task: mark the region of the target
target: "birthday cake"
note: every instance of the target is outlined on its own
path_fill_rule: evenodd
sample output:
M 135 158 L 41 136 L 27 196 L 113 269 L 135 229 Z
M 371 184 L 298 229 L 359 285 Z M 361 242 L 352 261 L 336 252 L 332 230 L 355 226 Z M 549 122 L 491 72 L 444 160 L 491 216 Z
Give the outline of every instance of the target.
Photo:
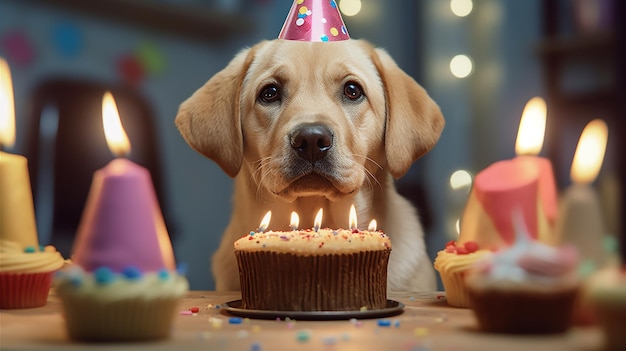
M 553 247 L 531 238 L 523 225 L 521 215 L 516 218 L 519 226 L 516 232 L 516 239 L 512 246 L 493 253 L 466 278 L 466 285 L 469 293 L 470 305 L 478 321 L 480 329 L 485 332 L 508 333 L 557 333 L 566 331 L 571 325 L 575 302 L 580 284 L 580 279 L 577 273 L 578 256 L 574 246 Z
M 242 307 L 248 309 L 287 311 L 358 311 L 364 309 L 378 309 L 386 307 L 387 267 L 391 246 L 390 238 L 381 231 L 339 230 L 326 229 L 314 230 L 251 232 L 234 243 L 235 253 L 238 263 L 242 297 Z

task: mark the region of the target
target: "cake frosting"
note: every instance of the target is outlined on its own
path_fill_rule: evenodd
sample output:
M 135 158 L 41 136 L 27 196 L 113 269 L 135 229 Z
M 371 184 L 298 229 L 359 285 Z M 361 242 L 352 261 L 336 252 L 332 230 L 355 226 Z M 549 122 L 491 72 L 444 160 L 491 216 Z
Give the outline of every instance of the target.
M 174 271 L 164 270 L 142 274 L 139 270 L 130 267 L 122 273 L 115 273 L 105 268 L 98 269 L 93 274 L 86 272 L 79 266 L 74 266 L 57 274 L 55 288 L 59 296 L 70 295 L 75 298 L 86 297 L 93 297 L 102 302 L 123 300 L 135 298 L 149 299 L 176 298 L 184 294 L 188 289 L 188 283 L 186 278 Z
M 439 251 L 434 263 L 435 269 L 441 272 L 444 271 L 450 273 L 456 273 L 468 271 L 473 268 L 476 264 L 490 255 L 492 250 L 480 249 L 476 246 L 468 245 L 461 246 L 459 251 L 455 242 L 450 242 L 446 245 L 446 249 Z M 470 250 L 466 248 L 470 246 Z
M 592 298 L 597 301 L 599 300 L 608 304 L 613 304 L 613 306 L 620 306 L 626 309 L 626 268 L 621 269 L 614 267 L 609 267 L 597 271 L 591 275 L 588 282 L 586 282 L 585 287 L 586 293 Z
M 35 273 L 52 272 L 61 268 L 64 264 L 64 260 L 60 253 L 52 246 L 40 247 L 42 246 L 28 246 L 24 247 L 21 243 L 7 240 L 0 240 L 0 272 L 23 273 Z
M 478 274 L 482 277 L 474 287 L 484 289 L 501 287 L 530 288 L 547 289 L 551 290 L 559 286 L 570 289 L 580 283 L 577 270 L 578 262 L 578 255 L 576 249 L 572 246 L 554 247 L 530 238 L 522 219 L 518 216 L 517 220 L 516 239 L 512 246 L 495 252 L 478 267 Z
M 388 236 L 381 231 L 364 231 L 356 229 L 353 230 L 341 229 L 334 230 L 327 228 L 316 231 L 310 229 L 293 231 L 278 231 L 256 232 L 252 231 L 247 235 L 237 240 L 234 244 L 235 250 L 254 251 L 259 251 L 270 250 L 276 252 L 304 254 L 349 253 L 364 251 L 387 250 L 391 250 L 391 242 Z

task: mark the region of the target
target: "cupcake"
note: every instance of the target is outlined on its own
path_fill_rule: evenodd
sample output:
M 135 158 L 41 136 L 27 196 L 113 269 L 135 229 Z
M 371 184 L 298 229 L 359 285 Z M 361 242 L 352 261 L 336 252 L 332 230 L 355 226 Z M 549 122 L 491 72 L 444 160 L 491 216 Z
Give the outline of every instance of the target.
M 589 303 L 593 309 L 596 318 L 602 328 L 605 340 L 604 345 L 606 350 L 622 350 L 626 349 L 626 333 L 624 333 L 624 325 L 626 325 L 626 267 L 622 267 L 621 271 L 618 267 L 610 267 L 598 271 L 591 275 L 585 283 L 584 292 L 584 297 Z
M 378 309 L 387 307 L 387 266 L 391 248 L 390 240 L 382 231 L 340 230 L 327 229 L 309 230 L 251 232 L 234 243 L 235 253 L 238 262 L 242 299 L 242 307 L 246 309 L 283 311 L 358 311 L 364 309 Z
M 41 247 L 39 243 L 36 226 L 26 158 L 0 151 L 0 309 L 35 308 L 46 304 L 54 273 L 63 266 L 64 260 L 60 253 L 52 246 Z
M 558 333 L 566 331 L 571 326 L 574 307 L 580 284 L 577 270 L 578 254 L 572 246 L 553 247 L 530 238 L 524 226 L 520 215 L 516 221 L 521 223 L 516 231 L 516 241 L 512 246 L 494 253 L 474 272 L 467 277 L 466 284 L 469 293 L 470 305 L 477 319 L 480 329 L 485 332 L 508 333 Z
M 147 170 L 125 160 L 117 159 L 95 175 L 73 248 L 72 265 L 62 270 L 56 277 L 55 288 L 60 299 L 68 333 L 71 339 L 85 341 L 130 341 L 162 339 L 169 336 L 178 301 L 188 291 L 188 282 L 181 272 L 176 270 L 172 247 Z
M 434 264 L 441 277 L 449 305 L 457 307 L 469 307 L 469 298 L 464 279 L 479 261 L 487 256 L 489 252 L 510 246 L 514 240 L 514 227 L 509 214 L 517 208 L 529 225 L 530 237 L 536 238 L 547 229 L 548 218 L 545 209 L 545 201 L 538 195 L 542 182 L 538 168 L 528 166 L 521 161 L 501 161 L 493 164 L 477 174 L 460 222 L 460 230 L 458 240 L 449 243 L 438 254 Z
M 451 241 L 446 244 L 446 248 L 438 253 L 434 263 L 434 268 L 439 272 L 446 294 L 447 303 L 452 306 L 465 308 L 469 307 L 469 299 L 464 280 L 467 273 L 475 267 L 476 263 L 480 261 L 490 254 L 491 250 L 479 250 L 478 245 L 474 242 L 467 242 L 462 245 L 457 244 L 455 241 Z
M 37 245 L 24 246 L 18 242 L 5 240 L 0 240 L 0 309 L 11 309 L 40 307 L 46 304 L 53 278 L 55 272 L 63 266 L 64 261 L 60 253 L 52 246 L 41 247 Z

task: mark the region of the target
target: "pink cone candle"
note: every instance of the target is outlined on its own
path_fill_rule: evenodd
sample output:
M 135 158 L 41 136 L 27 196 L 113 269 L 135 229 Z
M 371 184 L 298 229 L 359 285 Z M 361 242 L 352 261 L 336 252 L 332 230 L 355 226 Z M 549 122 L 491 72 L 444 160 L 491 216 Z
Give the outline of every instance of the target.
M 518 156 L 512 159 L 494 163 L 475 176 L 474 185 L 462 216 L 458 242 L 462 244 L 469 241 L 477 243 L 481 248 L 492 249 L 512 244 L 514 239 L 514 230 L 510 214 L 515 209 L 520 209 L 532 237 L 545 242 L 554 242 L 553 226 L 557 215 L 556 188 L 552 166 L 548 159 L 536 156 L 542 148 L 545 131 L 546 117 L 546 104 L 541 98 L 533 98 L 527 104 L 522 115 L 516 143 L 516 152 Z
M 600 203 L 597 192 L 591 185 L 597 177 L 602 165 L 606 149 L 608 134 L 608 127 L 604 121 L 597 119 L 588 123 L 581 134 L 573 160 L 570 176 L 573 184 L 564 193 L 561 199 L 559 218 L 557 224 L 557 239 L 562 242 L 574 244 L 580 252 L 581 258 L 596 268 L 607 262 L 607 254 L 603 248 L 604 226 Z
M 12 147 L 15 141 L 15 114 L 12 84 L 9 67 L 6 61 L 0 57 L 0 239 L 21 244 L 22 248 L 29 247 L 39 248 L 31 187 L 26 158 L 22 156 L 1 151 L 3 147 Z
M 510 160 L 504 160 L 493 164 L 477 174 L 474 180 L 474 185 L 463 213 L 460 230 L 459 243 L 473 242 L 486 249 L 495 249 L 513 244 L 515 237 L 515 230 L 510 213 L 514 211 L 520 211 L 527 225 L 531 237 L 537 238 L 539 230 L 538 205 L 539 173 L 537 168 L 525 166 L 521 163 Z
M 537 217 L 541 219 L 545 217 L 546 220 L 538 223 L 539 228 L 538 237 L 542 241 L 550 243 L 554 243 L 554 229 L 558 213 L 557 202 L 557 196 L 555 180 L 552 164 L 549 159 L 537 156 L 540 152 L 543 145 L 543 141 L 545 134 L 546 116 L 547 110 L 545 102 L 541 97 L 534 97 L 528 101 L 524 109 L 520 122 L 516 143 L 516 152 L 517 156 L 512 161 L 520 163 L 526 167 L 536 167 L 539 171 L 539 210 L 544 214 Z
M 113 96 L 107 92 L 103 99 L 103 124 L 108 145 L 112 152 L 119 156 L 103 168 L 95 172 L 87 201 L 79 227 L 72 257 L 74 262 L 90 272 L 105 266 L 118 274 L 128 267 L 134 267 L 144 271 L 158 271 L 165 268 L 173 270 L 175 267 L 173 251 L 148 170 L 122 157 L 130 151 L 130 143 L 122 127 Z

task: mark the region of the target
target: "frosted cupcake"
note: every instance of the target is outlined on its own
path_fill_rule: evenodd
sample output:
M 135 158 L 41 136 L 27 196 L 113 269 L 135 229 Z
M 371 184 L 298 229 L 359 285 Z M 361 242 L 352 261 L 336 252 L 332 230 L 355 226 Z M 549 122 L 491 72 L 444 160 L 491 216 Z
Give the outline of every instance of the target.
M 585 283 L 584 292 L 584 299 L 589 302 L 595 312 L 595 316 L 602 328 L 605 340 L 604 345 L 606 350 L 622 350 L 626 349 L 626 333 L 624 333 L 624 325 L 626 325 L 626 267 L 610 267 L 598 271 L 591 275 Z
M 42 247 L 39 243 L 36 226 L 26 158 L 16 155 L 0 152 L 0 309 L 28 308 L 39 307 L 46 304 L 54 273 L 64 265 L 63 257 L 52 246 Z
M 63 266 L 64 260 L 58 251 L 52 246 L 43 247 L 30 245 L 25 246 L 18 242 L 5 240 L 0 240 L 0 309 L 30 308 L 43 306 L 46 304 L 54 273 Z
M 96 172 L 74 245 L 72 259 L 73 265 L 64 269 L 57 275 L 55 289 L 61 301 L 67 329 L 70 338 L 83 341 L 133 341 L 162 339 L 169 336 L 178 301 L 188 290 L 188 281 L 175 267 L 173 251 L 147 170 L 124 160 L 116 159 L 111 164 L 112 171 L 106 168 Z
M 516 232 L 516 240 L 513 246 L 495 253 L 489 257 L 476 272 L 468 276 L 466 283 L 469 293 L 471 307 L 477 319 L 481 330 L 488 332 L 507 333 L 557 333 L 566 331 L 571 326 L 574 304 L 579 290 L 580 282 L 577 272 L 578 254 L 572 246 L 559 248 L 550 246 L 530 238 L 522 222 L 520 223 Z M 522 221 L 520 216 L 516 221 Z
M 491 250 L 479 250 L 478 245 L 473 242 L 467 242 L 462 245 L 458 245 L 455 241 L 451 241 L 446 244 L 446 248 L 438 253 L 434 263 L 434 268 L 439 272 L 446 294 L 447 303 L 452 306 L 465 308 L 469 307 L 469 298 L 467 290 L 465 286 L 465 277 L 475 266 L 480 261 L 490 254 Z

